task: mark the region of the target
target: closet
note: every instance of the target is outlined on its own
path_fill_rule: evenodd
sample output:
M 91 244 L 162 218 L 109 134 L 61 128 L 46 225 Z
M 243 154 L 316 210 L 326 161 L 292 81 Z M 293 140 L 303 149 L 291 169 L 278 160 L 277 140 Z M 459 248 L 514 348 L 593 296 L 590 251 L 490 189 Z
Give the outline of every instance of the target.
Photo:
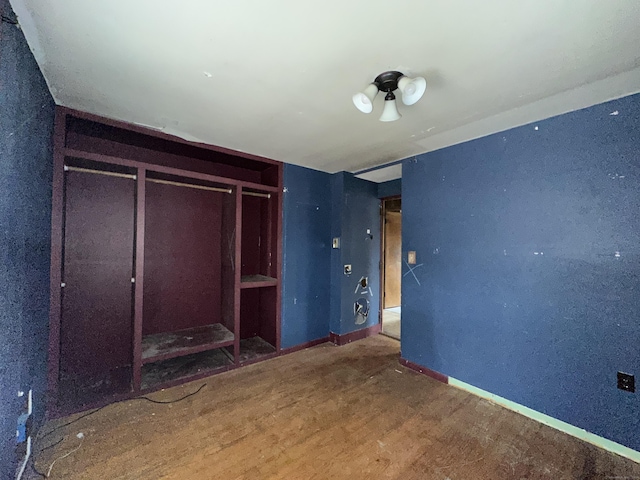
M 56 115 L 52 227 L 51 302 L 49 364 L 50 416 L 60 415 L 217 373 L 277 355 L 280 350 L 282 163 L 211 146 L 191 143 L 157 132 L 59 107 Z

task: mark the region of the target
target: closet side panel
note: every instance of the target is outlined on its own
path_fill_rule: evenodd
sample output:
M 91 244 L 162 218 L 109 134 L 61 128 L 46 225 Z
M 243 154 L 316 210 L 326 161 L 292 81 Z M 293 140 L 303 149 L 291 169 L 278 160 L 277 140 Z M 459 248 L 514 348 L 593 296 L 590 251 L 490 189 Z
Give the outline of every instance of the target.
M 107 390 L 122 390 L 112 383 L 119 382 L 128 388 L 132 355 L 132 273 L 134 238 L 135 180 L 88 173 L 66 172 L 65 226 L 63 287 L 60 345 L 60 363 L 61 389 L 70 381 L 76 387 L 99 384 Z
M 237 233 L 236 224 L 236 193 L 229 195 L 224 195 L 222 209 L 221 240 L 221 315 L 222 321 L 220 322 L 231 331 L 235 333 L 235 309 L 236 301 L 235 276 L 237 264 L 236 243 L 236 237 Z
M 145 237 L 143 335 L 174 331 L 221 322 L 221 229 L 223 196 L 229 194 L 171 185 L 160 184 L 148 181 L 146 185 Z

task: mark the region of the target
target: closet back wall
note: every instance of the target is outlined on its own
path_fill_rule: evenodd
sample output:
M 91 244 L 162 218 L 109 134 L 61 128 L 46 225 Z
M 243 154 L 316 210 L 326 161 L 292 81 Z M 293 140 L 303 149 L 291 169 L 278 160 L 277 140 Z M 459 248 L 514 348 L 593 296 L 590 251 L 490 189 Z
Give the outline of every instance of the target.
M 88 173 L 68 171 L 66 175 L 66 188 L 64 270 L 64 293 L 62 303 L 61 334 L 61 372 L 64 377 L 88 384 L 120 367 L 131 364 L 132 349 L 130 340 L 132 323 L 132 289 L 130 279 L 133 273 L 135 182 L 131 179 Z
M 265 233 L 265 227 L 268 220 L 264 214 L 264 220 L 262 214 L 262 199 L 258 197 L 248 196 L 244 196 L 242 202 L 242 236 L 243 238 L 241 259 L 242 257 L 241 275 L 246 275 L 267 274 L 266 269 L 261 269 L 261 260 L 265 257 L 261 251 L 261 243 L 263 238 L 266 245 L 267 239 Z
M 173 331 L 221 322 L 221 228 L 223 195 L 229 194 L 171 185 L 160 184 L 147 181 L 146 186 L 145 269 L 144 288 L 143 335 Z

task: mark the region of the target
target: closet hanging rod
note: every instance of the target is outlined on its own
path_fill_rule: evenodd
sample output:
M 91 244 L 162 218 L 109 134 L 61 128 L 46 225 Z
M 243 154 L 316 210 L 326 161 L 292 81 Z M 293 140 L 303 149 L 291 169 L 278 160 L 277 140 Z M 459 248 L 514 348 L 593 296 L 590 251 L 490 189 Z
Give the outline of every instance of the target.
M 229 193 L 229 194 L 233 192 L 232 189 L 228 189 L 215 187 L 204 186 L 192 184 L 171 181 L 152 178 L 147 177 L 147 181 L 155 183 L 191 188 L 218 192 Z
M 243 191 L 242 194 L 245 195 L 260 197 L 266 198 L 270 198 L 271 196 L 270 194 L 266 193 L 253 192 L 247 191 Z
M 126 174 L 122 173 L 91 169 L 76 167 L 65 165 L 64 167 L 64 171 L 72 171 L 84 173 L 90 173 L 103 175 L 117 177 L 122 178 L 135 179 L 138 177 L 134 174 Z

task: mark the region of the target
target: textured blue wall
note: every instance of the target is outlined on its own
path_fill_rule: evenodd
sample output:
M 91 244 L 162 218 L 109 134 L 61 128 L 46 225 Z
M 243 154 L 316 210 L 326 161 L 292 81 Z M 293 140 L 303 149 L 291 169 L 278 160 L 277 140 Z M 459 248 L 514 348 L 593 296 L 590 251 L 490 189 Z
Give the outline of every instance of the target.
M 52 151 L 52 138 L 54 105 L 39 69 L 18 26 L 2 22 L 0 28 L 0 240 L 2 246 L 0 259 L 0 426 L 2 445 L 0 449 L 0 478 L 13 478 L 16 465 L 15 451 L 15 429 L 20 406 L 16 395 L 19 389 L 34 388 L 36 420 L 41 419 L 44 411 L 44 393 L 46 386 L 46 351 L 48 334 L 50 237 Z M 14 17 L 6 0 L 0 0 L 0 10 L 5 16 Z
M 287 164 L 284 171 L 284 214 L 282 328 L 282 347 L 287 348 L 327 336 L 331 332 L 343 334 L 378 323 L 380 224 L 377 184 L 356 178 L 350 173 L 340 172 L 333 175 Z M 369 300 L 371 312 L 365 324 L 356 325 L 353 310 L 354 301 L 363 296 Z M 356 284 L 363 275 L 369 277 L 370 291 L 367 295 L 355 292 Z M 351 263 L 354 271 L 350 277 L 343 274 L 343 264 Z M 332 249 L 332 237 L 341 237 L 341 249 Z M 371 229 L 372 239 L 367 237 L 366 229 Z
M 332 250 L 332 275 L 331 322 L 330 330 L 340 335 L 371 326 L 378 323 L 379 301 L 380 220 L 377 184 L 356 178 L 351 173 L 341 172 L 334 175 L 332 179 L 332 200 L 333 204 L 332 229 L 332 237 L 341 237 L 341 249 Z M 366 323 L 359 325 L 355 324 L 354 302 L 360 298 L 366 298 L 370 304 L 370 312 Z M 368 277 L 369 283 L 368 294 L 365 295 L 355 288 L 362 277 Z M 343 273 L 345 264 L 352 264 L 352 274 L 348 276 Z M 367 236 L 367 228 L 371 231 L 372 239 Z
M 401 179 L 392 180 L 378 184 L 378 198 L 384 198 L 394 196 L 401 196 L 401 191 L 402 183 Z
M 402 280 L 402 354 L 405 358 L 640 451 L 640 395 L 616 390 L 616 371 L 640 374 L 640 95 L 635 95 L 420 156 L 403 162 L 403 254 L 416 249 L 419 266 Z
M 330 174 L 288 164 L 284 165 L 284 183 L 286 190 L 284 195 L 283 252 L 282 348 L 286 348 L 328 336 L 329 328 L 328 308 L 330 301 L 331 218 Z

